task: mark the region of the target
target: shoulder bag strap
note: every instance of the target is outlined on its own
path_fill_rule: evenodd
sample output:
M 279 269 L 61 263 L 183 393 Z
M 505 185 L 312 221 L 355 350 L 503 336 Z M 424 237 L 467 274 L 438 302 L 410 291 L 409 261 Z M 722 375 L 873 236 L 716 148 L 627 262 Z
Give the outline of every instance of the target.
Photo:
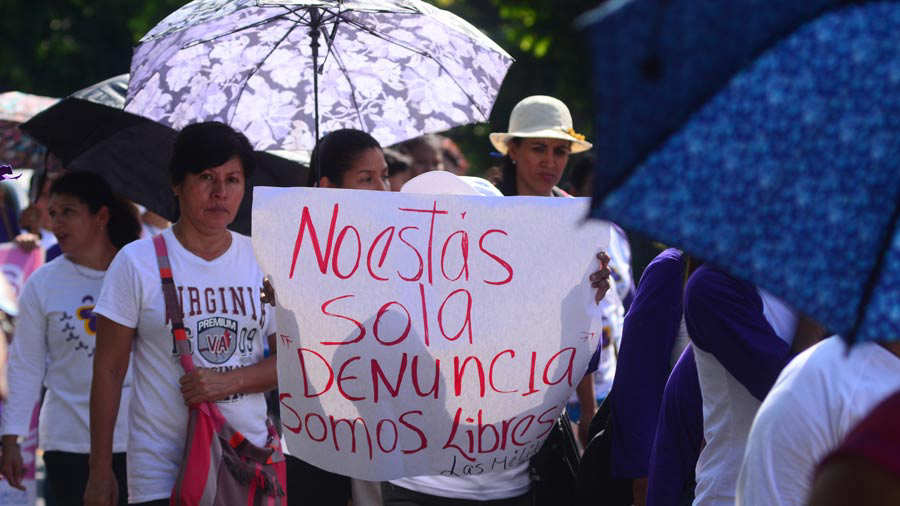
M 166 321 L 171 322 L 174 345 L 183 369 L 187 373 L 195 368 L 191 355 L 190 344 L 187 337 L 183 323 L 183 312 L 175 292 L 175 288 L 165 240 L 161 233 L 153 237 L 153 242 L 160 274 L 165 304 Z

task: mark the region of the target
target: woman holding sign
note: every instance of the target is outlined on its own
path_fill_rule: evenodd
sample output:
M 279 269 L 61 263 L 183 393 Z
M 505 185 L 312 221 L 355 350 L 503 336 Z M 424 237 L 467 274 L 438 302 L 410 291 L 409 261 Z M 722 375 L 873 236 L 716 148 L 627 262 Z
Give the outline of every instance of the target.
M 418 476 L 391 480 L 383 484 L 383 497 L 385 506 L 476 505 L 509 506 L 529 506 L 533 504 L 528 460 L 499 471 L 481 474 Z M 501 195 L 493 185 L 480 178 L 448 176 L 456 181 L 441 181 L 437 176 L 448 173 L 429 173 L 410 180 L 402 191 L 409 191 L 413 193 L 456 194 L 495 196 Z M 597 256 L 601 261 L 600 269 L 591 275 L 592 286 L 596 291 L 595 297 L 597 301 L 603 298 L 609 286 L 608 281 L 609 272 L 606 267 L 607 259 L 604 252 Z M 568 153 L 568 146 L 564 146 L 564 153 Z M 547 186 L 548 195 L 553 184 Z
M 98 314 L 97 349 L 91 393 L 91 444 L 90 477 L 85 495 L 85 504 L 109 506 L 116 502 L 116 480 L 110 468 L 112 424 L 119 410 L 122 381 L 132 358 L 134 382 L 130 415 L 128 503 L 168 504 L 181 464 L 188 427 L 188 404 L 213 401 L 227 421 L 257 447 L 265 446 L 270 438 L 264 393 L 277 386 L 275 355 L 264 356 L 266 338 L 270 340 L 269 349 L 275 351 L 273 325 L 259 299 L 263 276 L 252 250 L 250 239 L 226 229 L 237 213 L 256 162 L 247 138 L 223 123 L 209 122 L 186 126 L 177 136 L 169 169 L 181 217 L 160 235 L 166 250 L 158 251 L 153 239 L 139 240 L 122 249 L 111 264 L 94 312 Z M 179 360 L 178 348 L 169 327 L 159 257 L 167 257 L 175 290 L 169 309 L 182 312 L 192 360 L 197 367 L 185 375 Z
M 315 171 L 310 171 L 310 185 L 331 188 L 385 191 L 390 189 L 388 166 L 381 146 L 372 136 L 362 131 L 353 129 L 339 129 L 324 136 L 317 144 L 311 156 L 311 167 L 318 167 L 320 178 L 316 180 Z M 291 505 L 316 504 L 326 506 L 344 506 L 351 497 L 351 481 L 349 477 L 326 471 L 290 455 L 286 455 L 288 482 L 288 497 Z M 378 484 L 353 479 L 352 492 L 354 504 L 365 506 L 380 503 Z
M 91 365 L 95 352 L 96 322 L 92 312 L 109 265 L 119 248 L 138 238 L 140 227 L 135 209 L 127 202 L 115 196 L 107 183 L 97 174 L 73 171 L 60 177 L 50 186 L 48 213 L 52 230 L 59 241 L 63 254 L 35 271 L 25 284 L 19 302 L 19 311 L 10 357 L 10 397 L 2 412 L 0 427 L 3 444 L 0 472 L 14 488 L 22 488 L 24 466 L 18 438 L 28 434 L 33 405 L 40 399 L 42 386 L 47 388 L 39 420 L 40 445 L 44 452 L 48 484 L 59 505 L 80 504 L 87 480 L 88 454 L 90 450 L 88 393 L 91 382 Z M 128 434 L 127 416 L 110 418 L 107 434 L 110 446 L 110 471 L 125 485 L 125 456 Z M 122 403 L 127 407 L 130 394 L 130 377 L 122 385 Z
M 558 99 L 547 96 L 530 96 L 520 101 L 511 112 L 508 132 L 490 133 L 491 144 L 504 156 L 502 165 L 503 179 L 499 189 L 506 195 L 569 197 L 557 185 L 563 176 L 570 154 L 580 153 L 588 150 L 593 146 L 573 129 L 571 115 L 566 105 Z M 577 387 L 577 396 L 570 403 L 571 414 L 577 413 L 572 420 L 578 420 L 578 434 L 582 444 L 587 445 L 589 424 L 597 408 L 597 399 L 605 397 L 615 372 L 615 358 L 612 345 L 621 338 L 625 309 L 622 302 L 633 288 L 630 264 L 630 248 L 625 233 L 616 226 L 612 226 L 609 247 L 612 258 L 608 261 L 616 283 L 615 287 L 618 298 L 603 301 L 600 308 L 604 321 L 604 336 L 601 345 L 599 360 L 592 360 L 593 368 Z M 596 392 L 594 378 L 595 370 L 598 382 Z

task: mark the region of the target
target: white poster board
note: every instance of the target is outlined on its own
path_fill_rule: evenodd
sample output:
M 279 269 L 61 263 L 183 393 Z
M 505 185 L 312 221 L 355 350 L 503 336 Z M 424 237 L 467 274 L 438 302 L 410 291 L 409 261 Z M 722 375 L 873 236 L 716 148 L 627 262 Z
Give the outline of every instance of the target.
M 426 195 L 330 189 L 257 187 L 254 191 L 253 245 L 262 270 L 271 276 L 279 307 L 278 368 L 282 422 L 289 452 L 321 468 L 362 479 L 379 480 L 426 474 L 462 475 L 498 471 L 527 461 L 537 450 L 583 374 L 601 336 L 601 322 L 588 276 L 598 269 L 597 252 L 608 245 L 609 225 L 586 221 L 587 199 Z

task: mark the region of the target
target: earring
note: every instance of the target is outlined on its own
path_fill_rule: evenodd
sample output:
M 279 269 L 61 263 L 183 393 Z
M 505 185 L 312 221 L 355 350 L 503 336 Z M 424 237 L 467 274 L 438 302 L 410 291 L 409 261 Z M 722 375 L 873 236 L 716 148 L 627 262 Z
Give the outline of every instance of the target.
M 517 164 L 516 160 L 512 159 L 511 160 L 512 164 L 515 165 Z

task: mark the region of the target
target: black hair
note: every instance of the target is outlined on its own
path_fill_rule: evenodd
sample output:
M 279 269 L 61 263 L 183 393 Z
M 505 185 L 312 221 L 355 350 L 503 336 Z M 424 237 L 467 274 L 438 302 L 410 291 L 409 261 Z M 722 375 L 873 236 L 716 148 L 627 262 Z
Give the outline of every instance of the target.
M 433 134 L 425 134 L 401 142 L 393 145 L 393 148 L 405 154 L 409 154 L 419 146 L 425 146 L 433 149 L 440 154 L 441 150 L 441 145 L 443 137 Z
M 343 176 L 350 169 L 361 153 L 372 148 L 382 149 L 377 140 L 367 133 L 357 129 L 340 129 L 329 133 L 318 141 L 311 155 L 310 166 L 309 186 L 316 186 L 321 177 L 327 177 L 336 186 L 343 186 Z
M 139 238 L 141 231 L 141 226 L 135 206 L 126 200 L 114 194 L 111 188 L 104 178 L 95 173 L 83 171 L 67 172 L 53 182 L 50 188 L 50 195 L 66 195 L 71 196 L 86 204 L 92 214 L 96 214 L 103 207 L 107 207 L 109 214 L 109 220 L 106 227 L 106 232 L 111 243 L 118 249 L 130 242 Z
M 579 196 L 586 196 L 584 195 L 580 195 L 582 190 L 589 178 L 594 168 L 595 162 L 595 157 L 591 154 L 587 154 L 579 158 L 573 166 L 570 173 L 569 180 L 573 189 L 579 193 Z
M 506 196 L 513 196 L 518 195 L 518 192 L 516 178 L 516 166 L 513 162 L 508 153 L 501 159 L 501 165 L 502 179 L 498 187 L 501 192 Z M 518 146 L 522 143 L 522 139 L 518 137 L 512 137 L 506 143 L 512 143 Z
M 183 182 L 187 173 L 198 174 L 207 169 L 222 165 L 235 156 L 240 159 L 245 180 L 249 182 L 251 176 L 256 166 L 254 151 L 246 136 L 221 122 L 212 121 L 187 125 L 178 133 L 169 166 L 169 171 L 172 185 L 177 185 Z
M 388 168 L 388 174 L 390 176 L 410 170 L 413 162 L 412 158 L 408 155 L 390 148 L 385 148 L 383 152 Z

